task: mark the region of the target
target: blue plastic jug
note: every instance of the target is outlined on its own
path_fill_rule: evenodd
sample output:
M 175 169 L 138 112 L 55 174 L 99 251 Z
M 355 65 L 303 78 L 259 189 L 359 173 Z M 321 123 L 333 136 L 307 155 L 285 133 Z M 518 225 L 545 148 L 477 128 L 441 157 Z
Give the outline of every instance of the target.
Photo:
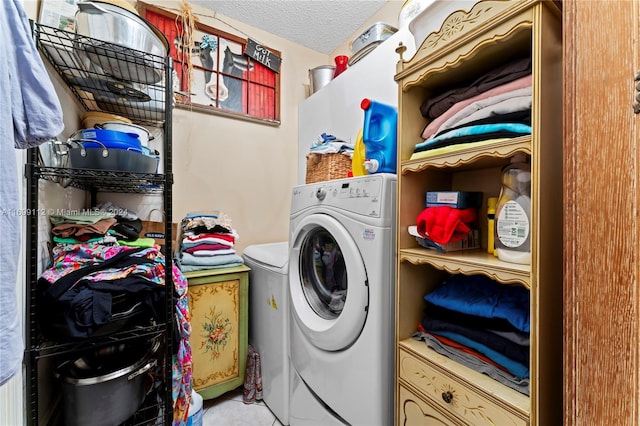
M 397 161 L 397 127 L 398 115 L 396 107 L 365 98 L 361 103 L 361 107 L 364 111 L 363 141 L 365 148 L 366 161 L 363 163 L 369 173 L 396 173 Z

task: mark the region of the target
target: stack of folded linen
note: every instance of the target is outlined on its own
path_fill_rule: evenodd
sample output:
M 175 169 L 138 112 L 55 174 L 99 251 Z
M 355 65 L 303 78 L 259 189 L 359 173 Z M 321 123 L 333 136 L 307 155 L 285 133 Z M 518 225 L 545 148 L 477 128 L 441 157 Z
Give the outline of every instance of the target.
M 234 248 L 235 242 L 239 237 L 237 233 L 233 228 L 229 216 L 216 210 L 211 212 L 195 212 L 187 214 L 181 223 L 181 232 L 180 249 L 176 256 L 176 261 L 183 272 L 219 268 L 224 268 L 242 265 L 244 261 L 236 252 Z
M 151 238 L 141 238 L 142 222 L 135 212 L 116 206 L 110 202 L 105 202 L 90 209 L 76 210 L 68 210 L 55 215 L 50 215 L 51 232 L 54 245 L 96 243 L 106 245 L 124 245 L 136 247 L 154 247 L 155 241 Z
M 426 99 L 420 107 L 420 112 L 425 119 L 429 120 L 421 134 L 422 142 L 417 144 L 410 159 L 425 158 L 431 155 L 448 152 L 454 149 L 481 145 L 531 134 L 532 76 L 531 71 L 532 59 L 528 55 L 499 66 L 480 76 L 470 84 L 457 87 Z
M 114 214 L 109 212 L 93 210 L 72 210 L 61 214 L 48 216 L 52 226 L 51 230 L 54 244 L 72 244 L 93 243 L 116 244 L 116 237 L 109 233 L 112 226 L 118 222 Z
M 526 395 L 530 395 L 530 308 L 530 297 L 529 290 L 521 286 L 501 284 L 481 275 L 453 275 L 423 297 L 426 303 L 423 317 L 413 337 L 424 342 L 435 351 L 479 372 L 486 374 L 501 383 Z

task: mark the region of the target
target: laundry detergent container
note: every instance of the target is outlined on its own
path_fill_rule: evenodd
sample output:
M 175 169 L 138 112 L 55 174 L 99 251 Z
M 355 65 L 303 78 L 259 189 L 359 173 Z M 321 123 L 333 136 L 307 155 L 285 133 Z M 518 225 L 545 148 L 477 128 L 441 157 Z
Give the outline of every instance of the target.
M 249 273 L 249 344 L 260 354 L 263 391 L 263 400 L 283 425 L 289 425 L 289 332 L 288 259 L 289 255 L 287 242 L 280 242 L 248 246 L 243 253 L 245 264 L 252 269 Z

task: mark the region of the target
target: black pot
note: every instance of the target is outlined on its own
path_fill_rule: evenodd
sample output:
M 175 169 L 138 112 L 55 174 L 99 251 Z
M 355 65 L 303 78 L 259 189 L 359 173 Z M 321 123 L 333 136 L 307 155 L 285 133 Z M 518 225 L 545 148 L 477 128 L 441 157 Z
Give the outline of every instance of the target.
M 150 341 L 146 339 L 131 342 L 117 343 L 87 352 L 82 356 L 64 363 L 58 367 L 56 374 L 61 382 L 65 426 L 106 426 L 119 425 L 133 415 L 140 407 L 150 387 L 147 373 L 156 365 L 155 355 L 160 346 L 160 337 Z

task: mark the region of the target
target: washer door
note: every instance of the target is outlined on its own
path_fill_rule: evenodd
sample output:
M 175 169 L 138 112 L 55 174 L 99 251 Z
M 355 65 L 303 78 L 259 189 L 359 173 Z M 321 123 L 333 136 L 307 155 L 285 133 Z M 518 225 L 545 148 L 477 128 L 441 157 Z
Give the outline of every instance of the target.
M 358 338 L 365 324 L 369 300 L 367 276 L 362 258 L 354 241 L 343 226 L 334 218 L 325 214 L 312 214 L 303 218 L 292 234 L 292 246 L 290 255 L 289 270 L 290 293 L 292 304 L 291 308 L 296 322 L 304 334 L 314 346 L 324 350 L 335 351 L 348 347 Z

